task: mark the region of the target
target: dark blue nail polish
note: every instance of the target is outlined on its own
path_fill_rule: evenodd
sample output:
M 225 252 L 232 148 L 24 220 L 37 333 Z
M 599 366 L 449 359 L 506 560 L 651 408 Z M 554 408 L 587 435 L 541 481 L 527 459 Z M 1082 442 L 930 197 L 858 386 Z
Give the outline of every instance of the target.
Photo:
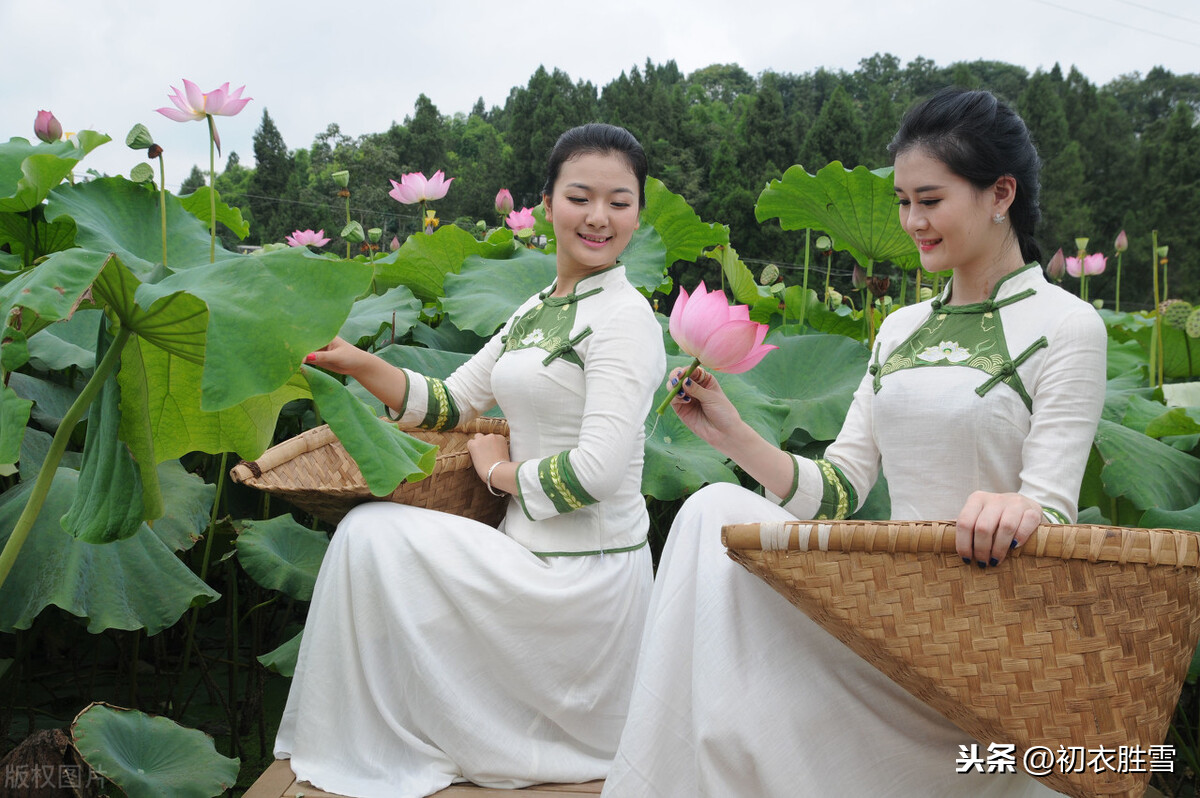
M 1010 549 L 1014 549 L 1017 548 L 1018 544 L 1017 540 L 1015 538 L 1011 541 L 1010 545 Z
M 685 380 L 685 385 L 690 386 L 692 385 L 692 380 L 689 378 Z
M 677 396 L 682 397 L 686 396 L 685 395 L 682 389 L 682 388 L 677 391 Z
M 690 402 L 692 397 L 688 396 L 684 396 L 683 399 L 684 402 Z
M 998 566 L 999 562 L 997 558 L 994 557 L 989 559 L 989 566 L 994 567 Z
M 676 377 L 672 377 L 669 384 L 674 387 L 678 382 L 678 378 Z
M 982 561 L 977 561 L 977 564 L 979 568 L 984 569 L 988 566 L 987 565 L 986 563 Z
M 971 563 L 971 559 L 967 557 L 962 557 L 962 560 L 964 564 L 969 564 Z

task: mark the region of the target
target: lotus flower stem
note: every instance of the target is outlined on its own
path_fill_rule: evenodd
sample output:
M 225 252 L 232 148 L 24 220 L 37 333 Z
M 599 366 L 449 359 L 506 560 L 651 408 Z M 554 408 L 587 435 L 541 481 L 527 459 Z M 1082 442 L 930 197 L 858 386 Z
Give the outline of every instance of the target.
M 215 262 L 216 205 L 215 178 L 215 143 L 216 139 L 215 122 L 211 114 L 206 114 L 210 136 L 210 217 L 210 263 Z
M 799 327 L 802 328 L 805 322 L 809 274 L 810 252 L 811 228 L 806 228 L 806 237 L 801 300 L 798 323 Z
M 349 226 L 351 222 L 350 199 L 349 193 L 346 194 L 345 201 L 345 207 L 346 225 Z M 351 244 L 347 239 L 346 244 L 346 254 L 345 258 L 349 260 L 351 256 Z
M 161 221 L 162 249 L 162 261 L 164 268 L 167 266 L 167 215 L 165 195 L 166 195 L 165 184 L 165 168 L 161 152 L 158 157 L 160 172 L 160 199 Z
M 1117 254 L 1118 264 L 1117 262 L 1116 276 L 1115 299 L 1114 308 L 1116 312 L 1120 313 L 1120 289 L 1121 269 L 1123 252 L 1118 252 Z
M 19 553 L 43 506 L 58 466 L 66 449 L 73 430 L 97 396 L 108 377 L 116 368 L 122 351 L 132 331 L 122 327 L 117 333 L 112 345 L 105 354 L 81 392 L 62 418 L 24 508 L 0 554 L 0 586 L 2 586 L 12 568 Z
M 1162 331 L 1158 273 L 1158 257 L 1157 230 L 1152 230 L 1152 245 L 1151 249 L 1155 321 L 1154 326 L 1154 340 L 1152 344 L 1150 361 L 1151 369 L 1151 386 L 1157 385 L 1161 388 L 1163 379 L 1162 374 L 1162 360 L 1163 356 Z
M 204 552 L 199 576 L 201 581 L 206 581 L 210 561 L 217 518 L 224 484 L 227 471 L 227 462 L 228 452 L 222 452 L 216 482 L 216 488 L 207 531 Z M 183 658 L 180 673 L 187 673 L 189 668 L 195 628 L 200 607 L 196 605 L 193 609 L 189 619 Z
M 656 409 L 656 414 L 660 416 L 664 414 L 667 408 L 670 404 L 677 394 L 677 389 L 671 388 L 664 399 Z M 701 362 L 699 358 L 693 358 L 692 362 L 685 370 L 683 374 L 685 379 L 689 378 L 692 373 L 700 366 Z

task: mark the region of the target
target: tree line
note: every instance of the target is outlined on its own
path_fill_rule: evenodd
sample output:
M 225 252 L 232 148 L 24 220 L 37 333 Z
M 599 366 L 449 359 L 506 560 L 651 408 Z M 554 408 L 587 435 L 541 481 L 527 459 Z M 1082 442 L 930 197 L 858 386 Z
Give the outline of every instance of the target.
M 1171 296 L 1200 302 L 1200 128 L 1200 74 L 1176 75 L 1160 67 L 1120 77 L 1099 88 L 1073 67 L 1034 71 L 997 61 L 959 62 L 943 67 L 921 57 L 904 65 L 892 54 L 877 54 L 861 60 L 853 72 L 819 69 L 801 74 L 766 71 L 754 77 L 737 64 L 714 64 L 685 75 L 673 61 L 633 67 L 602 87 L 541 66 L 525 85 L 512 88 L 503 106 L 485 107 L 481 98 L 469 112 L 442 113 L 425 94 L 418 97 L 412 114 L 385 131 L 350 138 L 333 122 L 306 148 L 289 149 L 266 109 L 253 139 L 255 166 L 247 168 L 233 152 L 215 186 L 225 202 L 241 207 L 252 228 L 246 244 L 281 242 L 292 230 L 325 228 L 335 252 L 345 245 L 337 237 L 347 210 L 332 174 L 350 171 L 350 214 L 366 228 L 381 227 L 386 242 L 417 229 L 419 211 L 388 198 L 389 181 L 414 170 L 430 175 L 439 168 L 455 181 L 448 195 L 435 205 L 441 223 L 500 223 L 492 202 L 500 187 L 509 188 L 519 208 L 538 204 L 546 155 L 560 131 L 577 124 L 599 120 L 627 127 L 645 145 L 653 175 L 687 199 L 703 220 L 728 224 L 733 245 L 747 262 L 775 262 L 789 277 L 804 259 L 804 234 L 756 222 L 753 206 L 764 186 L 794 163 L 813 173 L 835 159 L 847 167 L 889 165 L 886 147 L 906 107 L 947 85 L 989 89 L 1015 106 L 1028 122 L 1043 159 L 1043 219 L 1037 234 L 1047 257 L 1059 248 L 1073 256 L 1077 238 L 1088 237 L 1088 251 L 1112 254 L 1116 234 L 1125 229 L 1131 244 L 1123 271 L 1122 305 L 1147 307 L 1152 303 L 1150 231 L 1169 247 L 1168 290 Z M 1089 297 L 1111 301 L 1115 285 L 1115 259 L 1104 275 L 1089 280 Z M 180 193 L 204 185 L 204 174 L 195 167 Z

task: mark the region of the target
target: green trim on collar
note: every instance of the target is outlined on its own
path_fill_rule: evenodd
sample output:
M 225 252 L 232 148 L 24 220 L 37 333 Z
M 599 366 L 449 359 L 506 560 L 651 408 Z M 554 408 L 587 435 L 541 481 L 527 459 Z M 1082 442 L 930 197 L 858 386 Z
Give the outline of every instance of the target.
M 1033 261 L 1009 273 L 1000 278 L 992 289 L 989 300 L 994 301 L 1003 285 L 1011 279 L 1035 267 L 1041 268 L 1037 261 Z M 941 293 L 934 301 L 939 306 L 958 308 L 977 308 L 984 303 L 974 303 L 966 305 L 945 305 L 946 300 L 952 295 L 953 283 L 953 275 L 947 282 Z
M 546 300 L 537 304 L 512 324 L 505 338 L 501 356 L 509 352 L 523 349 L 538 348 L 548 352 L 542 364 L 547 365 L 559 357 L 582 368 L 584 364 L 574 348 L 593 332 L 589 326 L 572 335 L 576 320 L 577 305 L 573 303 L 553 303 Z
M 583 487 L 571 465 L 568 450 L 538 461 L 538 476 L 543 491 L 552 502 L 559 513 L 567 513 L 598 502 Z
M 639 543 L 628 546 L 622 547 L 575 552 L 569 551 L 547 552 L 542 552 L 534 551 L 533 554 L 540 557 L 576 557 L 623 553 L 639 550 L 648 544 L 648 539 L 645 539 Z
M 428 392 L 428 397 L 425 415 L 417 426 L 423 429 L 439 430 L 451 428 L 457 425 L 460 417 L 460 412 L 451 394 L 447 391 L 443 380 L 425 376 Z

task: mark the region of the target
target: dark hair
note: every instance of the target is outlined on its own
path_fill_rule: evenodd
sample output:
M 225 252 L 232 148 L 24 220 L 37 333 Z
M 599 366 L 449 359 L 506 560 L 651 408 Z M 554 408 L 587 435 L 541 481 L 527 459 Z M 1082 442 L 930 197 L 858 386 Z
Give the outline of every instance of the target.
M 1002 176 L 1012 176 L 1016 182 L 1016 192 L 1008 214 L 1025 262 L 1041 261 L 1041 249 L 1033 234 L 1041 216 L 1039 205 L 1041 162 L 1029 131 L 1021 117 L 1009 106 L 987 91 L 946 88 L 909 110 L 887 149 L 893 158 L 916 147 L 945 164 L 948 169 L 981 190 L 990 187 Z
M 625 158 L 638 183 L 639 207 L 645 207 L 645 187 L 648 171 L 648 161 L 644 151 L 637 139 L 624 128 L 601 123 L 590 123 L 569 129 L 559 136 L 549 156 L 546 181 L 542 191 L 546 195 L 551 195 L 563 163 L 580 155 L 594 153 L 602 154 L 615 153 Z

